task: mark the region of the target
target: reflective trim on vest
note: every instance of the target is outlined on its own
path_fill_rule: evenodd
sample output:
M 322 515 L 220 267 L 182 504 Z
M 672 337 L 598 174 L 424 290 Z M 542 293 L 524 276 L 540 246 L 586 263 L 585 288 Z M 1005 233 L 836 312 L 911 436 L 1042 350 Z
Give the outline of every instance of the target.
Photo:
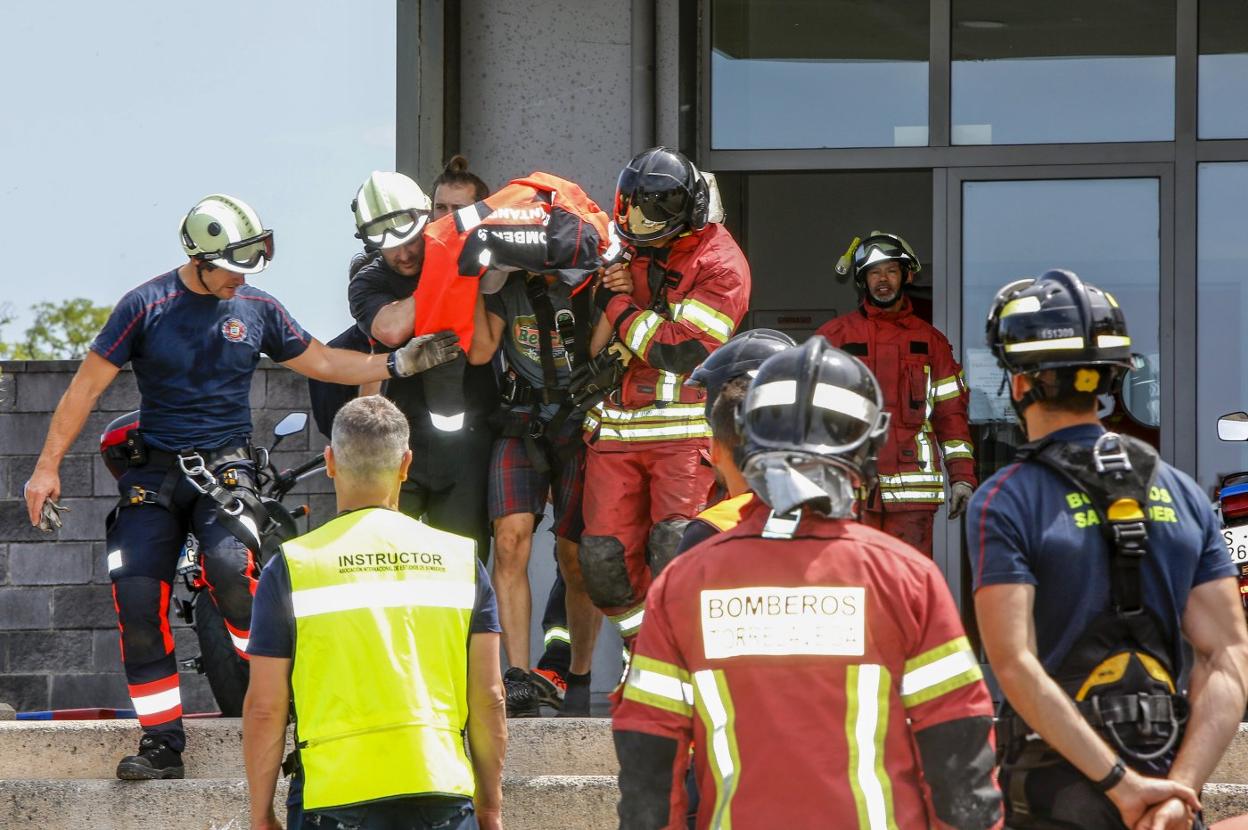
M 662 317 L 653 311 L 642 311 L 636 315 L 628 327 L 623 339 L 628 348 L 637 355 L 642 356 L 651 339 L 657 331 L 659 325 L 664 321 Z
M 929 422 L 933 412 L 934 403 L 933 402 L 933 389 L 930 364 L 925 364 L 923 368 L 925 380 L 925 422 Z
M 730 338 L 735 327 L 733 321 L 710 306 L 693 299 L 685 299 L 676 306 L 673 315 L 673 321 L 686 320 L 721 343 L 725 342 Z
M 677 420 L 699 419 L 705 421 L 704 405 L 700 403 L 693 404 L 675 404 L 664 406 L 655 406 L 632 410 L 619 409 L 600 404 L 592 411 L 602 423 L 623 424 L 641 422 L 661 422 Z
M 428 607 L 458 609 L 472 609 L 475 603 L 476 591 L 475 583 L 454 582 L 450 583 L 412 584 L 408 581 L 375 583 L 350 583 L 296 591 L 292 593 L 292 603 L 296 619 L 323 614 L 369 609 Z
M 721 532 L 731 529 L 740 523 L 742 511 L 753 501 L 754 495 L 751 491 L 741 495 L 720 501 L 698 514 L 697 518 L 710 524 Z
M 967 459 L 973 459 L 973 448 L 971 444 L 965 441 L 955 440 L 941 442 L 941 448 L 942 454 L 946 460 Z
M 944 478 L 943 473 L 903 472 L 902 473 L 879 476 L 880 487 L 894 489 L 923 486 L 938 487 L 943 486 Z
M 888 670 L 879 664 L 849 665 L 846 680 L 846 734 L 849 752 L 848 768 L 850 785 L 857 808 L 858 827 L 862 830 L 897 830 L 894 813 L 891 786 L 885 767 L 885 741 L 889 720 L 889 699 L 891 676 Z
M 735 730 L 735 712 L 724 673 L 717 670 L 702 670 L 693 674 L 696 710 L 702 721 L 706 735 L 706 748 L 716 788 L 714 808 L 709 826 L 710 830 L 729 830 L 731 826 L 731 802 L 738 784 L 740 760 Z
M 940 402 L 955 398 L 962 393 L 963 388 L 958 375 L 948 377 L 938 380 L 932 387 L 932 397 L 935 402 Z
M 691 438 L 710 437 L 711 431 L 705 417 L 703 403 L 685 404 L 675 403 L 632 410 L 619 409 L 600 403 L 586 419 L 585 428 L 590 431 L 597 430 L 599 439 L 633 442 L 660 441 Z M 681 390 L 678 383 L 673 393 L 678 396 Z
M 623 691 L 623 698 L 686 717 L 691 717 L 693 713 L 694 692 L 689 673 L 676 666 L 638 654 L 630 662 Z
M 939 474 L 939 470 L 934 464 L 930 425 L 925 424 L 925 428 L 917 433 L 915 439 L 919 466 L 922 472 Z
M 932 503 L 939 504 L 944 502 L 945 498 L 943 490 L 939 491 L 931 490 L 880 490 L 881 500 L 886 503 Z
M 704 421 L 701 425 L 696 423 L 658 427 L 631 427 L 617 428 L 601 425 L 599 429 L 599 437 L 603 439 L 636 442 L 670 440 L 692 438 L 711 437 L 711 431 Z
M 548 647 L 554 642 L 558 642 L 570 644 L 570 633 L 567 628 L 557 627 L 552 627 L 544 632 L 544 646 Z
M 305 778 L 304 807 L 311 810 L 401 796 L 435 793 L 471 797 L 476 786 L 462 737 L 467 721 L 467 646 L 475 595 L 476 561 L 473 541 L 428 527 L 398 512 L 372 508 L 346 514 L 282 546 L 290 574 L 296 629 L 291 682 L 298 718 L 297 732 Z
M 956 638 L 905 662 L 901 686 L 902 703 L 909 708 L 937 698 L 982 679 L 982 672 L 965 636 Z
M 656 388 L 656 399 L 664 402 L 678 401 L 680 396 L 681 376 L 671 372 L 660 370 Z
M 644 602 L 620 614 L 607 617 L 616 626 L 621 637 L 625 638 L 634 636 L 638 633 L 644 618 Z

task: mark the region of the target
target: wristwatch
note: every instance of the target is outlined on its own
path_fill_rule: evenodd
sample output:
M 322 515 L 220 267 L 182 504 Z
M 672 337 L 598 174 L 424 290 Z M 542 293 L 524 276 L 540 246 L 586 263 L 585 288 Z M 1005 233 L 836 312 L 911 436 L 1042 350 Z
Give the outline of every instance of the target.
M 1117 785 L 1126 776 L 1126 767 L 1121 757 L 1116 757 L 1114 765 L 1106 776 L 1100 780 L 1093 783 L 1096 788 L 1103 793 L 1107 792 Z

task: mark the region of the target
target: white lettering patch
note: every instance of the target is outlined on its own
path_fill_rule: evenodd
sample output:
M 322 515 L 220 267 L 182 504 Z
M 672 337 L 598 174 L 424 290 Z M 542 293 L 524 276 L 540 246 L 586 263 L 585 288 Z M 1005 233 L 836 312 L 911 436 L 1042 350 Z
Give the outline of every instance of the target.
M 865 587 L 748 587 L 728 590 L 708 590 L 701 592 L 701 619 L 705 656 L 710 659 L 750 655 L 821 655 L 862 656 L 865 652 Z

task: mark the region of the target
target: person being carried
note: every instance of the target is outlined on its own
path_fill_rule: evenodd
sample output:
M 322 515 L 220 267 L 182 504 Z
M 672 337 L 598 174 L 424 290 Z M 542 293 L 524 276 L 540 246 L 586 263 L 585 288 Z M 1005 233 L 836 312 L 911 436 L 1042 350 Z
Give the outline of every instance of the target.
M 291 703 L 297 716 L 295 766 L 288 811 L 291 827 L 305 823 L 327 830 L 368 830 L 401 826 L 413 830 L 501 830 L 501 776 L 507 736 L 499 661 L 499 628 L 494 593 L 471 540 L 429 527 L 397 511 L 401 484 L 412 461 L 406 418 L 385 398 L 370 396 L 347 402 L 336 415 L 325 456 L 327 473 L 334 481 L 339 516 L 286 544 L 264 569 L 256 594 L 251 683 L 244 708 L 243 735 L 252 827 L 261 830 L 281 828 L 272 806 Z
M 494 525 L 495 557 L 493 573 L 499 596 L 504 645 L 510 667 L 505 675 L 510 716 L 536 716 L 540 702 L 559 708 L 568 716 L 589 716 L 592 653 L 603 617 L 587 595 L 578 560 L 578 547 L 582 533 L 581 498 L 584 483 L 583 413 L 575 412 L 567 391 L 573 369 L 587 360 L 593 307 L 587 284 L 577 291 L 555 276 L 514 271 L 496 292 L 480 295 L 468 363 L 488 363 L 502 345 L 502 433 L 495 442 L 490 465 L 489 509 Z M 571 664 L 566 679 L 551 669 L 531 668 L 529 638 L 531 602 L 528 568 L 534 530 L 545 509 L 548 492 L 553 502 L 558 569 L 566 586 L 566 617 L 571 643 Z
M 119 504 L 106 521 L 107 561 L 121 636 L 121 654 L 131 699 L 143 732 L 138 753 L 121 759 L 116 774 L 125 779 L 182 778 L 185 737 L 176 657 L 168 613 L 178 555 L 189 530 L 198 538 L 204 575 L 240 658 L 245 658 L 260 545 L 255 528 L 266 519 L 256 498 L 250 398 L 251 383 L 261 352 L 305 376 L 355 385 L 415 374 L 450 361 L 461 353 L 453 332 L 402 340 L 389 355 L 370 355 L 328 348 L 306 332 L 274 297 L 247 284 L 247 277 L 262 272 L 274 257 L 273 234 L 245 202 L 229 195 L 213 194 L 199 201 L 184 217 L 178 234 L 188 261 L 126 293 L 117 304 L 57 406 L 39 459 L 24 492 L 31 524 L 49 529 L 60 524 L 55 505 L 60 493 L 59 466 L 102 393 L 127 363 L 132 365 L 140 393 L 140 428 L 125 440 L 127 470 L 118 478 Z M 235 500 L 242 500 L 244 519 L 234 519 Z M 206 488 L 204 474 L 212 475 L 219 487 Z M 200 472 L 194 482 L 186 471 Z

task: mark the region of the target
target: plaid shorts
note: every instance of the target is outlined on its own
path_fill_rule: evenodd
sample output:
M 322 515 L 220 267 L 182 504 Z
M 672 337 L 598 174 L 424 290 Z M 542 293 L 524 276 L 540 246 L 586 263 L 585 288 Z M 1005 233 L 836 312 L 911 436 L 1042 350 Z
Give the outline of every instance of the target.
M 492 451 L 488 493 L 488 507 L 491 520 L 515 513 L 534 513 L 540 523 L 548 498 L 553 502 L 554 522 L 553 532 L 557 537 L 579 542 L 583 530 L 582 507 L 582 492 L 584 484 L 585 451 L 580 421 L 566 424 L 559 435 L 544 438 L 538 443 L 547 449 L 551 469 L 544 474 L 534 468 L 523 438 L 501 437 L 495 440 Z M 561 462 L 555 455 L 561 451 L 567 454 Z

